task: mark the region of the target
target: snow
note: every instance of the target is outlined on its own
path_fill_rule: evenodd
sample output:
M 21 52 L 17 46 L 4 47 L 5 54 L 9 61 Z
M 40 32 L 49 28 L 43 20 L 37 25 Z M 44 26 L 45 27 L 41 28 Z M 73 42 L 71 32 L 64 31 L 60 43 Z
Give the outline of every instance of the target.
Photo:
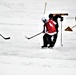
M 28 0 L 29 1 L 21 0 L 1 0 L 0 3 L 0 34 L 1 34 L 5 37 L 11 37 L 11 39 L 9 40 L 4 40 L 1 36 L 0 39 L 0 75 L 76 75 L 76 37 L 75 32 L 76 34 L 76 30 L 74 27 L 72 32 L 70 31 L 65 31 L 64 29 L 69 26 L 72 28 L 76 23 L 74 17 L 76 16 L 75 14 L 76 12 L 75 5 L 76 7 L 75 0 L 68 0 L 64 2 L 63 0 L 56 1 L 54 0 L 52 2 L 49 0 Z M 69 15 L 64 17 L 64 21 L 62 23 L 62 42 L 63 46 L 61 46 L 61 23 L 59 19 L 59 32 L 57 41 L 55 47 L 52 49 L 41 49 L 41 47 L 43 44 L 43 38 L 42 40 L 43 34 L 41 34 L 29 40 L 25 38 L 25 36 L 30 37 L 42 31 L 43 25 L 42 21 L 41 23 L 41 18 L 45 16 L 47 19 L 48 15 L 48 12 L 68 12 Z M 44 14 L 44 7 L 46 1 L 47 3 L 46 11 L 45 13 L 47 14 Z M 60 6 L 64 4 L 65 2 L 65 6 Z M 58 3 L 60 5 L 58 5 L 55 4 Z M 73 4 L 71 3 L 72 1 L 73 3 Z M 54 8 L 50 8 L 53 7 L 55 7 Z M 70 8 L 69 6 L 70 4 Z
M 0 61 L 1 70 L 0 71 L 1 71 L 0 74 L 5 75 L 11 75 L 9 74 L 14 75 L 26 75 L 24 74 L 31 75 L 36 75 L 34 74 L 39 75 L 48 75 L 53 74 L 51 75 L 56 75 L 59 74 L 57 75 L 63 74 L 61 75 L 67 74 L 65 75 L 70 74 L 71 75 L 71 74 L 75 75 L 75 72 L 74 65 L 75 67 L 74 63 L 75 65 L 75 61 L 73 61 L 65 60 L 67 61 L 63 60 L 58 60 L 43 58 L 44 59 L 40 58 L 29 58 L 25 57 L 11 56 L 1 56 L 0 58 L 1 59 L 3 60 L 2 63 L 0 59 Z M 64 67 L 64 63 L 65 65 L 66 68 L 63 68 Z M 59 68 L 61 67 L 62 65 L 62 68 Z M 63 63 L 61 63 L 62 61 Z M 73 66 L 71 66 L 72 64 Z M 68 67 L 69 65 L 69 69 Z

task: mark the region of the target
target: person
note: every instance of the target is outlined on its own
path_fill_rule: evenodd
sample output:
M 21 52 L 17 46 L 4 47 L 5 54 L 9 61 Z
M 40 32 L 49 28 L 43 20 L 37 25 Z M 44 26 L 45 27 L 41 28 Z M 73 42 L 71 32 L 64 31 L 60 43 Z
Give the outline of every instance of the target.
M 60 18 L 60 21 L 63 21 L 63 16 L 62 18 L 61 14 L 59 14 L 53 15 L 52 13 L 53 17 L 53 21 L 57 22 L 56 23 L 55 27 L 56 29 L 57 35 L 56 33 L 53 37 L 53 45 L 52 45 L 54 48 L 58 35 L 58 30 L 59 26 L 58 22 L 58 18 Z
M 53 15 L 51 13 L 49 16 L 49 20 L 44 19 L 42 20 L 44 23 L 43 33 L 45 33 L 43 37 L 43 44 L 42 48 L 48 47 L 48 48 L 52 48 L 53 47 L 52 44 L 52 36 L 56 34 L 56 30 L 55 25 L 56 24 L 53 20 Z M 48 45 L 49 43 L 49 46 Z

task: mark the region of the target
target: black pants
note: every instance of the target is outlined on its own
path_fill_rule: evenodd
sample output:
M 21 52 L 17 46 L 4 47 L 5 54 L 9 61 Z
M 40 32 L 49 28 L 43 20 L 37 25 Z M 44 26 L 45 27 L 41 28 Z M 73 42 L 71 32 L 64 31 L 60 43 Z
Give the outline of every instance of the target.
M 46 46 L 47 46 L 49 43 L 50 47 L 54 47 L 55 44 L 58 36 L 58 33 L 52 36 L 47 34 L 46 33 L 43 37 L 43 45 Z M 53 41 L 52 39 L 53 36 Z
M 58 36 L 58 32 L 57 34 L 53 35 L 53 42 L 52 46 L 54 47 L 55 44 Z
M 52 38 L 52 36 L 47 34 L 44 34 L 43 39 L 43 46 L 47 46 L 49 43 L 50 47 L 53 47 L 53 42 L 51 38 Z

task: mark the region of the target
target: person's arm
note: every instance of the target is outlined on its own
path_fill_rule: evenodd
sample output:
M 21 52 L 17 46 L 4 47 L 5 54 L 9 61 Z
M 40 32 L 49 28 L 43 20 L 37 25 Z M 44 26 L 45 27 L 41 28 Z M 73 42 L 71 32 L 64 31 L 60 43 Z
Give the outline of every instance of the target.
M 43 33 L 45 33 L 46 22 L 43 26 Z
M 63 21 L 63 17 L 61 17 L 60 21 Z
M 60 17 L 60 21 L 63 21 L 63 17 L 60 15 L 56 15 L 59 19 Z

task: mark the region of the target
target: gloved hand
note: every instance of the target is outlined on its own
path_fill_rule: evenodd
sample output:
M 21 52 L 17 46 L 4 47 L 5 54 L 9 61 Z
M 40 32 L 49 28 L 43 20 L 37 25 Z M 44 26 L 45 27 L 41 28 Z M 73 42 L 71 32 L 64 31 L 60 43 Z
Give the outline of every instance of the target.
M 45 33 L 45 30 L 41 31 L 44 33 Z
M 63 17 L 61 17 L 60 21 L 63 21 Z

